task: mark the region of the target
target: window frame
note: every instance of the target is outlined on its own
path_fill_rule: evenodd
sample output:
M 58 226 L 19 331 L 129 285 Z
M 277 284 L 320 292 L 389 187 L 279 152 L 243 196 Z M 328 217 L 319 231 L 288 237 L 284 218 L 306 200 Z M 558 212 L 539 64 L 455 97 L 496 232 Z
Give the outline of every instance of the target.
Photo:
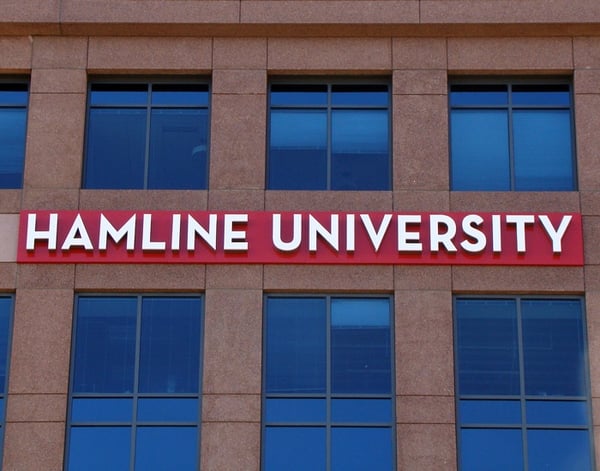
M 354 77 L 346 76 L 335 77 L 329 76 L 274 76 L 269 78 L 267 89 L 267 118 L 265 187 L 267 191 L 393 191 L 393 89 L 391 79 L 385 76 L 358 76 Z M 327 118 L 326 127 L 326 157 L 327 163 L 326 188 L 314 190 L 306 189 L 275 189 L 269 186 L 271 162 L 271 113 L 272 109 L 287 110 L 325 110 Z M 386 110 L 388 127 L 387 146 L 388 155 L 386 188 L 380 189 L 363 189 L 339 190 L 331 188 L 332 172 L 332 110 Z M 271 105 L 271 90 L 273 85 L 295 85 L 299 86 L 314 85 L 324 85 L 327 89 L 327 105 Z M 332 87 L 337 85 L 348 86 L 382 85 L 387 87 L 388 98 L 386 106 L 376 105 L 332 105 Z
M 70 469 L 69 455 L 72 429 L 78 427 L 112 428 L 117 427 L 130 429 L 130 454 L 129 467 L 130 471 L 135 471 L 137 429 L 141 427 L 151 428 L 172 427 L 195 427 L 197 431 L 197 466 L 200 467 L 201 451 L 201 439 L 204 356 L 205 312 L 205 296 L 201 293 L 159 293 L 147 292 L 102 293 L 76 293 L 74 300 L 72 327 L 67 410 L 63 466 L 65 471 Z M 81 298 L 136 298 L 136 307 L 133 376 L 134 391 L 129 393 L 81 392 L 73 392 L 75 375 L 78 309 L 78 303 Z M 139 391 L 140 361 L 142 345 L 142 305 L 144 298 L 176 299 L 181 298 L 196 299 L 200 302 L 199 320 L 200 330 L 198 334 L 199 354 L 198 389 L 197 393 L 183 393 L 153 392 L 145 393 Z M 139 400 L 144 398 L 155 399 L 167 398 L 176 399 L 198 399 L 198 415 L 194 424 L 188 421 L 172 421 L 142 420 L 137 417 L 137 413 Z M 72 421 L 73 400 L 78 398 L 119 399 L 132 399 L 131 421 Z
M 514 192 L 518 191 L 529 192 L 563 192 L 578 191 L 577 147 L 576 142 L 575 109 L 573 77 L 569 76 L 542 76 L 538 77 L 514 76 L 450 76 L 448 80 L 448 115 L 449 175 L 450 191 L 507 191 Z M 572 188 L 565 190 L 542 189 L 538 190 L 516 190 L 513 112 L 515 110 L 570 110 L 570 121 L 571 153 L 570 158 L 572 173 Z M 453 189 L 453 170 L 452 135 L 451 131 L 453 110 L 478 110 L 507 110 L 507 124 L 508 128 L 507 145 L 508 151 L 510 178 L 509 184 L 510 188 L 505 190 L 489 190 Z M 514 86 L 539 86 L 566 85 L 569 89 L 569 105 L 512 105 L 512 88 Z M 507 87 L 508 102 L 504 105 L 493 104 L 461 105 L 453 106 L 451 102 L 452 87 L 456 85 L 467 85 L 477 86 L 494 85 Z
M 145 76 L 94 76 L 88 78 L 86 103 L 85 126 L 83 149 L 83 163 L 81 172 L 81 189 L 108 191 L 136 190 L 153 191 L 159 190 L 192 191 L 204 191 L 208 190 L 210 175 L 210 149 L 211 127 L 212 95 L 212 84 L 209 78 L 202 76 L 195 77 L 185 76 L 177 77 Z M 86 185 L 86 181 L 88 169 L 88 148 L 90 133 L 90 113 L 93 108 L 98 109 L 146 109 L 146 127 L 144 141 L 144 153 L 143 186 L 139 188 L 128 187 L 124 188 L 91 188 Z M 201 183 L 199 187 L 191 189 L 185 188 L 148 188 L 151 132 L 151 116 L 154 109 L 172 109 L 207 110 L 206 155 L 205 169 L 206 181 Z M 153 85 L 170 85 L 174 86 L 183 85 L 203 85 L 207 87 L 208 100 L 206 105 L 151 105 Z M 148 100 L 145 105 L 125 104 L 107 104 L 91 106 L 92 89 L 94 85 L 116 86 L 147 86 Z
M 331 430 L 335 428 L 368 428 L 389 429 L 391 434 L 392 471 L 397 470 L 397 434 L 396 413 L 395 316 L 394 296 L 390 294 L 306 293 L 295 293 L 266 293 L 263 297 L 263 314 L 262 329 L 263 335 L 262 350 L 261 407 L 261 426 L 260 471 L 266 471 L 266 432 L 269 427 L 277 427 L 300 428 L 308 426 L 323 428 L 326 436 L 325 451 L 325 471 L 330 471 L 332 464 L 331 442 L 332 438 Z M 333 299 L 384 299 L 389 302 L 390 382 L 390 394 L 342 393 L 332 393 L 332 384 L 331 309 Z M 267 393 L 267 329 L 268 299 L 286 299 L 324 299 L 326 304 L 325 317 L 325 351 L 326 357 L 325 376 L 326 388 L 324 393 Z M 267 400 L 271 398 L 321 398 L 325 400 L 326 418 L 323 422 L 302 422 L 298 421 L 280 422 L 267 422 Z M 336 422 L 331 419 L 332 401 L 337 398 L 346 399 L 389 399 L 391 403 L 391 413 L 388 422 Z
M 12 187 L 0 187 L 0 190 L 18 190 L 23 188 L 24 180 L 25 161 L 27 150 L 27 136 L 29 121 L 29 113 L 31 97 L 31 86 L 29 77 L 19 75 L 15 76 L 11 75 L 2 75 L 0 78 L 0 91 L 4 85 L 4 87 L 14 85 L 22 85 L 26 86 L 27 100 L 24 105 L 12 105 L 4 104 L 0 100 L 0 109 L 21 109 L 25 111 L 25 122 L 23 132 L 24 137 L 23 146 L 23 153 L 20 172 L 21 174 L 19 185 Z
M 453 337 L 455 400 L 456 448 L 457 469 L 461 470 L 462 445 L 461 431 L 466 429 L 479 430 L 517 430 L 521 432 L 522 457 L 523 470 L 528 471 L 529 467 L 528 456 L 528 443 L 527 432 L 531 430 L 579 430 L 588 432 L 591 469 L 595 469 L 594 426 L 592 410 L 591 385 L 587 320 L 584 297 L 573 295 L 558 295 L 536 294 L 518 295 L 494 294 L 454 294 L 452 302 L 453 314 Z M 580 307 L 582 331 L 583 363 L 586 396 L 555 395 L 545 395 L 525 394 L 525 370 L 522 307 L 522 301 L 534 301 L 536 300 L 545 301 L 560 300 L 577 301 Z M 519 394 L 514 395 L 500 394 L 461 394 L 460 385 L 459 343 L 458 326 L 458 308 L 456 303 L 460 300 L 509 300 L 515 302 L 516 340 L 517 344 L 519 377 Z M 518 401 L 521 418 L 519 423 L 509 424 L 490 421 L 462 424 L 460 416 L 460 404 L 463 399 L 496 401 Z M 584 402 L 587 409 L 587 425 L 543 423 L 545 424 L 527 423 L 526 407 L 528 402 Z

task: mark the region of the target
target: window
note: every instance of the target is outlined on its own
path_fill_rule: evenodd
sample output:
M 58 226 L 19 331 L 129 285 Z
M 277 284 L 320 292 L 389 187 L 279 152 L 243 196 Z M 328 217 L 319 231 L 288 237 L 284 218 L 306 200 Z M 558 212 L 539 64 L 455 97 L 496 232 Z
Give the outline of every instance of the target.
M 265 368 L 263 378 L 263 448 L 262 471 L 322 471 L 351 471 L 355 470 L 386 471 L 395 469 L 394 414 L 392 371 L 392 357 L 391 300 L 387 297 L 287 297 L 269 296 L 266 301 Z
M 91 189 L 202 189 L 207 187 L 208 111 L 208 85 L 200 83 L 153 83 L 147 84 L 129 83 L 125 84 L 93 83 L 90 87 L 84 179 L 84 187 Z
M 26 136 L 27 106 L 28 102 L 28 83 L 6 83 L 0 82 L 0 189 L 14 189 L 22 187 Z
M 489 471 L 517 470 L 532 471 L 593 470 L 592 445 L 586 339 L 582 300 L 578 298 L 493 298 L 456 297 L 455 305 L 456 373 L 460 470 L 467 471 L 485 469 Z
M 174 297 L 146 296 L 79 296 L 77 300 L 73 341 L 66 470 L 102 471 L 111 470 L 160 471 L 169 469 L 186 470 L 197 470 L 199 465 L 199 438 L 201 375 L 202 309 L 201 298 L 184 296 Z
M 569 83 L 533 84 L 529 82 L 476 84 L 456 82 L 450 88 L 451 185 L 453 190 L 477 191 L 482 190 L 497 191 L 518 190 L 539 191 L 572 190 L 576 189 L 574 163 L 573 122 L 571 90 Z
M 11 337 L 11 323 L 13 308 L 13 298 L 10 296 L 0 296 L 0 464 L 2 461 L 4 430 L 6 411 L 6 404 L 8 384 L 8 371 Z
M 274 83 L 270 85 L 270 126 L 267 188 L 274 190 L 390 190 L 390 149 L 389 86 L 385 83 L 352 84 Z

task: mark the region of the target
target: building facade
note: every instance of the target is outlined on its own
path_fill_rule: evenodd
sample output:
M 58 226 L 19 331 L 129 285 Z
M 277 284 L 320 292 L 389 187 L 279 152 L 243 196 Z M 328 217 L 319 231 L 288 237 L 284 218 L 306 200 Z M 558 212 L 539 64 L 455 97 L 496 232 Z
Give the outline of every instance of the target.
M 292 0 L 7 0 L 0 7 L 0 323 L 2 470 L 373 470 L 595 470 L 600 408 L 600 131 L 600 6 L 596 0 L 490 0 L 314 1 Z M 314 248 L 303 261 L 245 260 L 241 215 L 314 215 Z M 27 256 L 27 214 L 45 218 L 58 213 L 57 251 L 84 253 L 84 259 Z M 347 236 L 351 220 L 374 251 L 392 243 L 391 259 L 326 261 L 324 253 L 360 253 Z M 143 214 L 157 212 L 195 229 L 167 241 L 141 228 Z M 155 259 L 136 260 L 127 229 L 132 214 L 138 216 L 138 233 Z M 176 255 L 193 249 L 232 256 L 184 263 Z M 86 237 L 85 217 L 99 217 L 106 214 L 98 239 Z M 45 249 L 52 243 L 48 218 L 31 233 Z M 295 254 L 293 234 L 283 231 L 277 253 Z M 497 242 L 492 216 L 498 216 L 498 231 L 513 238 Z M 332 215 L 339 215 L 344 236 L 334 233 Z M 387 225 L 405 236 L 388 241 Z M 547 259 L 527 258 L 539 246 Z M 500 258 L 503 250 L 516 252 L 510 261 Z M 113 260 L 106 245 L 122 249 Z M 570 236 L 572 227 L 581 227 L 582 237 Z M 427 234 L 414 229 L 428 220 Z M 530 244 L 519 248 L 520 233 Z M 418 255 L 399 260 L 398 252 Z

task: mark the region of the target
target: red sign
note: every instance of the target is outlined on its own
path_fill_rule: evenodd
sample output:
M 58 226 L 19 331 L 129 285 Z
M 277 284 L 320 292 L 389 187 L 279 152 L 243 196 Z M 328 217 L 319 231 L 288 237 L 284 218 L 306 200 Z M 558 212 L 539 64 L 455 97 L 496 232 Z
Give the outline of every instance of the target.
M 180 211 L 26 211 L 21 213 L 17 262 L 25 263 L 237 263 L 264 264 L 390 264 L 558 265 L 583 266 L 583 253 L 581 215 L 572 213 L 409 213 L 387 212 L 241 212 Z

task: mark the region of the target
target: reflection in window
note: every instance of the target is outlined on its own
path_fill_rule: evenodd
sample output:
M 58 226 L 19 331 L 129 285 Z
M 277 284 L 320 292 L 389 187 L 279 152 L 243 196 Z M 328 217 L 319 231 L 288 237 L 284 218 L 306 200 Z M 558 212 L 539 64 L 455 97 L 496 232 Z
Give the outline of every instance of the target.
M 203 189 L 207 187 L 208 160 L 208 116 L 209 94 L 207 84 L 166 84 L 162 83 L 130 84 L 94 83 L 90 88 L 84 179 L 84 188 L 101 189 Z
M 390 162 L 389 86 L 384 84 L 345 85 L 337 84 L 290 84 L 274 83 L 270 89 L 270 108 L 268 174 L 268 189 L 280 190 L 390 190 L 391 171 Z
M 514 83 L 493 85 L 454 83 L 450 88 L 451 185 L 453 190 L 480 191 L 551 191 L 575 189 L 574 150 L 572 123 L 573 118 L 570 85 L 566 83 L 535 85 Z
M 456 350 L 459 459 L 462 471 L 490 470 L 559 471 L 567 469 L 586 471 L 593 469 L 592 444 L 586 342 L 582 300 L 578 298 L 482 298 L 461 296 L 455 299 L 455 336 Z
M 387 297 L 289 297 L 269 296 L 266 301 L 265 326 L 265 359 L 263 421 L 263 470 L 313 470 L 344 471 L 361 470 L 386 471 L 395 469 L 394 436 L 394 409 L 392 379 L 391 300 Z
M 28 95 L 28 83 L 0 83 L 0 189 L 22 188 L 23 179 L 23 171 L 25 150 Z
M 201 298 L 188 296 L 169 297 L 151 296 L 81 296 L 77 299 L 69 414 L 69 431 L 67 441 L 67 469 L 97 471 L 110 469 L 145 471 L 172 469 L 183 470 L 198 470 L 200 404 L 202 307 Z

